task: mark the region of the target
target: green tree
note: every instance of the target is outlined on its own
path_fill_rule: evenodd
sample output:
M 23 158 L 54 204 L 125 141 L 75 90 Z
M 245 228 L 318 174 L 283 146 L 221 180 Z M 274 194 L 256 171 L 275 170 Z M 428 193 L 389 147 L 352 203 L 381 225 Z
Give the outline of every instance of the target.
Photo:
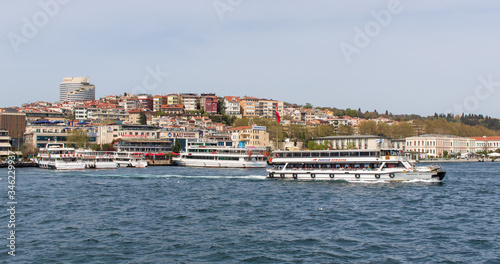
M 338 126 L 338 130 L 337 131 L 339 135 L 353 135 L 354 133 L 354 128 L 352 126 L 348 125 L 342 125 L 342 124 Z
M 245 117 L 240 118 L 235 120 L 234 121 L 232 125 L 236 127 L 243 126 L 248 126 L 249 124 L 249 119 Z
M 313 130 L 314 137 L 320 137 L 331 136 L 335 135 L 335 131 L 333 126 L 331 125 L 318 125 L 320 126 L 316 126 Z
M 85 147 L 90 141 L 90 138 L 85 130 L 81 129 L 76 129 L 69 132 L 69 133 L 66 139 L 66 142 L 70 144 L 79 148 Z
M 359 127 L 359 133 L 362 135 L 377 135 L 377 123 L 374 121 L 373 121 L 369 120 L 371 121 L 366 121 L 360 122 Z
M 147 118 L 145 114 L 144 112 L 143 114 L 142 110 L 139 115 L 139 122 L 140 124 L 145 125 L 147 124 Z
M 310 109 L 314 107 L 313 106 L 311 103 L 306 103 L 306 105 L 302 108 L 306 109 Z
M 181 147 L 178 139 L 176 138 L 174 142 L 174 146 L 172 147 L 171 151 L 175 153 L 180 153 L 181 149 Z
M 21 148 L 21 150 L 23 157 L 27 157 L 34 156 L 37 154 L 37 150 L 32 144 L 24 143 Z

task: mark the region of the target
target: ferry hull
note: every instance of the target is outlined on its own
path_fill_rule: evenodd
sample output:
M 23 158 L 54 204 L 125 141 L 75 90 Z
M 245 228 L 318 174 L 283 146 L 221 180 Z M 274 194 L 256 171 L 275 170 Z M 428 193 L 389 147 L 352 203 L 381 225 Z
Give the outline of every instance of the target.
M 64 170 L 84 170 L 85 168 L 85 164 L 80 162 L 76 163 L 62 163 L 56 162 L 58 163 L 40 163 L 39 166 L 41 168 L 47 169 Z
M 128 162 L 124 161 L 116 161 L 116 162 L 119 168 L 120 167 L 144 168 L 148 166 L 146 161 L 132 161 Z
M 114 162 L 96 162 L 94 163 L 88 163 L 86 164 L 86 168 L 93 169 L 116 169 L 118 166 L 118 164 Z
M 364 171 L 355 172 L 355 171 L 350 172 L 334 171 L 296 171 L 284 170 L 278 171 L 270 171 L 267 178 L 290 179 L 293 180 L 333 180 L 356 181 L 363 181 L 361 182 L 371 181 L 375 182 L 380 181 L 392 182 L 397 181 L 426 180 L 439 182 L 444 178 L 445 172 L 441 171 L 416 171 L 396 172 L 372 171 L 368 172 Z

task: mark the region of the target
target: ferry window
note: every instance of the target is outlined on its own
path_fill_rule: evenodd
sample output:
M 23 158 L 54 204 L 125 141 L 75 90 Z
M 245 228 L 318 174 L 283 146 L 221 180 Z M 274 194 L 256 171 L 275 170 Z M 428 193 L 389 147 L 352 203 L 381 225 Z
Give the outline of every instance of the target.
M 339 156 L 339 152 L 334 152 L 329 154 L 331 155 L 329 156 L 334 157 L 338 157 Z
M 344 157 L 348 156 L 348 152 L 340 152 L 340 156 L 343 157 Z
M 286 153 L 286 157 L 292 157 L 293 155 L 293 153 Z
M 348 156 L 354 157 L 359 156 L 359 152 L 350 152 L 350 155 Z
M 312 152 L 311 155 L 313 157 L 318 157 L 321 155 L 317 152 Z
M 321 157 L 329 157 L 329 153 L 327 152 L 321 152 Z
M 369 152 L 360 152 L 360 156 L 364 157 L 369 156 Z
M 299 152 L 295 152 L 297 153 L 293 153 L 293 157 L 301 157 L 301 153 Z M 287 156 L 288 156 L 288 155 L 287 154 Z

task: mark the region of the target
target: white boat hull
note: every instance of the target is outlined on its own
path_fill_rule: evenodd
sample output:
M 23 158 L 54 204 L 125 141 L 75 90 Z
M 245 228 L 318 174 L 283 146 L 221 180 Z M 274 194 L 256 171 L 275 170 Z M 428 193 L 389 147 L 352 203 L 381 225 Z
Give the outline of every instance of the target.
M 55 161 L 57 162 L 40 162 L 39 165 L 40 168 L 48 169 L 65 170 L 84 170 L 85 168 L 85 164 L 82 162 L 73 162 L 69 163 L 63 162 L 59 162 Z
M 93 169 L 116 169 L 118 166 L 119 165 L 115 162 L 90 162 L 86 163 L 86 168 Z
M 144 168 L 148 166 L 146 161 L 145 160 L 141 160 L 139 161 L 116 161 L 118 167 L 127 167 L 140 168 Z
M 427 180 L 439 182 L 444 176 L 444 172 L 436 171 L 348 171 L 350 172 L 342 171 L 313 170 L 309 171 L 305 170 L 300 171 L 286 170 L 269 170 L 268 178 L 274 178 L 298 180 L 334 180 L 357 181 L 391 181 L 389 182 L 398 181 Z

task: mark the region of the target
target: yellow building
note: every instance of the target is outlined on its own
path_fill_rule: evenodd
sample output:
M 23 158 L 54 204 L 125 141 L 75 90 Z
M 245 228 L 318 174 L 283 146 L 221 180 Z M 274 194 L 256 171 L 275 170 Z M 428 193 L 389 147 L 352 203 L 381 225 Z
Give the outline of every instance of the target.
M 270 134 L 266 131 L 266 127 L 262 126 L 244 126 L 240 127 L 236 127 L 229 129 L 229 133 L 231 133 L 231 138 L 234 143 L 232 144 L 237 146 L 239 142 L 244 142 L 245 146 L 266 147 L 270 146 L 269 135 Z
M 167 95 L 167 103 L 165 104 L 169 105 L 173 105 L 182 104 L 182 102 L 180 96 L 177 94 L 171 94 Z

